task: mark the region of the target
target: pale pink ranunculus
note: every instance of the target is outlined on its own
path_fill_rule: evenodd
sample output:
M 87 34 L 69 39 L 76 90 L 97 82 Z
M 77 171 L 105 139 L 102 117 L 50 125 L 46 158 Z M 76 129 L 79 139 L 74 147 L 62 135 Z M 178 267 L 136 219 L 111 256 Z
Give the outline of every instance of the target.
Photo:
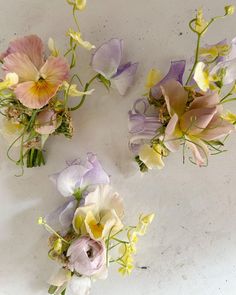
M 105 243 L 102 241 L 96 241 L 87 236 L 83 236 L 72 243 L 67 252 L 67 256 L 69 257 L 69 268 L 71 271 L 75 271 L 81 275 L 87 276 L 91 276 L 96 275 L 104 270 L 106 262 L 106 258 Z
M 182 142 L 182 138 L 184 137 L 186 141 L 186 145 L 189 147 L 193 154 L 195 161 L 198 166 L 201 166 L 205 164 L 209 151 L 206 142 L 219 139 L 228 134 L 236 128 L 233 125 L 222 118 L 222 113 L 223 107 L 219 105 L 220 99 L 217 92 L 207 93 L 200 96 L 196 96 L 188 107 L 187 105 L 188 99 L 188 93 L 180 83 L 174 80 L 170 80 L 161 86 L 161 89 L 167 106 L 168 112 L 171 118 L 165 130 L 164 141 L 166 147 L 172 152 L 174 152 L 178 150 Z
M 19 78 L 19 83 L 14 87 L 14 91 L 17 98 L 24 106 L 34 109 L 39 109 L 48 104 L 52 97 L 54 97 L 63 82 L 68 79 L 69 73 L 69 66 L 67 62 L 64 58 L 51 56 L 46 60 L 44 57 L 44 48 L 42 40 L 37 35 L 29 35 L 10 42 L 8 49 L 3 53 L 0 56 L 3 60 L 3 69 L 6 74 L 12 72 L 16 73 Z
M 45 109 L 37 115 L 35 129 L 37 133 L 44 135 L 48 135 L 54 133 L 56 129 L 58 124 L 57 119 L 57 115 L 54 111 L 49 109 Z

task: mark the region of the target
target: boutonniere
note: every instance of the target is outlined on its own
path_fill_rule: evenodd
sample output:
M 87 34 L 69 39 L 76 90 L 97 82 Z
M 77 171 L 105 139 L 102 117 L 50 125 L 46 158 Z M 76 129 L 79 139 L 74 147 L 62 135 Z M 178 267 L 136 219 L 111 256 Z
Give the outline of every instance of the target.
M 119 194 L 112 188 L 108 174 L 106 173 L 95 155 L 89 153 L 86 161 L 75 161 L 71 163 L 62 171 L 55 174 L 51 177 L 61 195 L 66 199 L 65 203 L 44 218 L 40 216 L 38 223 L 43 226 L 50 233 L 49 242 L 49 257 L 60 265 L 58 270 L 49 280 L 50 285 L 49 290 L 49 294 L 72 295 L 86 295 L 90 294 L 91 284 L 95 281 L 99 279 L 103 280 L 107 278 L 109 268 L 112 264 L 118 266 L 118 270 L 121 275 L 130 275 L 135 266 L 134 259 L 137 249 L 137 245 L 139 238 L 145 234 L 148 227 L 154 218 L 154 214 L 144 215 L 139 216 L 137 224 L 133 226 L 129 226 L 125 224 L 124 217 L 125 213 L 123 200 Z
M 226 6 L 224 15 L 215 17 L 209 20 L 205 20 L 201 8 L 197 12 L 196 17 L 189 22 L 190 29 L 197 36 L 197 44 L 194 56 L 194 60 L 189 72 L 186 69 L 186 60 L 173 61 L 169 71 L 165 77 L 161 76 L 160 72 L 154 69 L 148 74 L 146 86 L 147 93 L 144 97 L 137 100 L 129 114 L 130 148 L 133 153 L 141 171 L 155 168 L 162 169 L 166 158 L 169 154 L 182 150 L 184 163 L 187 156 L 193 164 L 202 167 L 208 165 L 209 155 L 216 155 L 225 152 L 225 142 L 231 132 L 235 131 L 236 115 L 229 111 L 224 111 L 224 106 L 229 102 L 236 100 L 236 38 L 229 43 L 225 39 L 212 45 L 202 45 L 202 39 L 214 22 L 234 13 L 234 6 Z M 187 78 L 183 79 L 186 72 Z
M 133 82 L 135 73 L 137 69 L 137 63 L 123 63 L 123 40 L 113 39 L 96 49 L 90 42 L 84 40 L 78 22 L 77 13 L 85 8 L 86 1 L 74 1 L 67 0 L 68 4 L 72 6 L 75 28 L 70 28 L 67 33 L 68 41 L 68 47 L 65 53 L 58 49 L 53 39 L 49 38 L 47 50 L 40 37 L 33 35 L 27 36 L 11 41 L 7 49 L 0 56 L 4 75 L 0 83 L 0 106 L 1 122 L 0 130 L 2 134 L 9 142 L 9 147 L 7 153 L 8 157 L 19 166 L 28 168 L 40 166 L 45 164 L 44 150 L 47 139 L 53 135 L 63 135 L 68 138 L 72 138 L 73 132 L 72 112 L 81 108 L 85 101 L 86 97 L 92 95 L 95 89 L 90 86 L 96 81 L 103 83 L 106 88 L 115 87 L 121 95 L 125 94 Z M 72 68 L 74 73 L 77 62 L 77 52 L 81 47 L 91 52 L 91 65 L 95 72 L 94 76 L 83 84 L 79 73 L 72 74 Z M 13 157 L 12 149 L 17 149 L 18 153 L 17 159 Z

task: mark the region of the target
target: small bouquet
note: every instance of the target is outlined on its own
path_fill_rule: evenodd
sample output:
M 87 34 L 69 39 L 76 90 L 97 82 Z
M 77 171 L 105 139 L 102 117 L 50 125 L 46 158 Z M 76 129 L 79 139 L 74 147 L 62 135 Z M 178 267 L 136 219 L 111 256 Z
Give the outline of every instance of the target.
M 90 51 L 96 47 L 89 42 L 83 40 L 80 30 L 76 12 L 84 9 L 86 5 L 86 1 L 70 0 L 66 0 L 73 8 L 73 16 L 77 30 L 69 29 L 67 33 L 69 40 L 68 50 L 62 55 L 57 48 L 54 41 L 51 37 L 48 42 L 49 52 L 46 56 L 43 42 L 38 36 L 34 35 L 27 36 L 10 42 L 8 49 L 0 55 L 4 76 L 0 83 L 0 112 L 2 116 L 0 131 L 9 141 L 10 143 L 7 153 L 8 157 L 23 168 L 23 166 L 34 167 L 44 165 L 45 161 L 43 152 L 46 141 L 52 135 L 56 135 L 63 134 L 66 138 L 71 138 L 73 134 L 73 125 L 71 116 L 71 112 L 80 108 L 83 104 L 87 95 L 91 95 L 95 89 L 89 89 L 91 85 L 94 81 L 98 81 L 104 84 L 108 88 L 114 85 L 123 96 L 131 84 L 132 84 L 137 67 L 137 63 L 122 63 L 123 47 L 123 41 L 118 39 L 113 39 L 99 47 L 92 55 L 91 65 L 95 72 L 95 76 L 83 85 L 78 74 L 71 74 L 71 70 L 76 66 L 77 60 L 77 51 L 78 47 L 83 47 Z M 69 107 L 69 97 L 82 97 L 76 105 Z M 11 153 L 13 147 L 18 147 L 19 155 L 15 160 Z M 78 84 L 73 84 L 76 79 Z M 79 86 L 84 88 L 79 91 Z
M 223 106 L 227 103 L 236 100 L 236 38 L 229 45 L 225 39 L 212 45 L 201 46 L 202 37 L 214 22 L 234 13 L 234 6 L 225 6 L 225 15 L 212 18 L 209 22 L 204 19 L 202 9 L 198 10 L 195 18 L 190 21 L 189 26 L 191 30 L 197 37 L 197 44 L 193 66 L 185 83 L 183 81 L 183 76 L 185 72 L 186 60 L 172 62 L 168 74 L 162 79 L 160 72 L 154 69 L 149 72 L 146 87 L 149 93 L 136 101 L 133 108 L 129 113 L 130 147 L 142 172 L 154 168 L 162 169 L 164 165 L 164 159 L 172 152 L 177 152 L 182 146 L 183 154 L 183 162 L 185 162 L 186 153 L 189 149 L 193 155 L 188 157 L 191 162 L 201 167 L 207 166 L 209 154 L 215 155 L 224 152 L 225 141 L 229 134 L 235 130 L 236 115 L 229 111 L 224 113 Z
M 144 235 L 148 226 L 154 218 L 154 214 L 140 216 L 137 225 L 133 226 L 124 225 L 124 210 L 123 201 L 119 194 L 115 192 L 111 186 L 109 177 L 94 154 L 89 153 L 86 161 L 74 161 L 66 168 L 61 172 L 56 174 L 51 177 L 58 190 L 67 200 L 63 205 L 44 218 L 40 217 L 38 223 L 46 228 L 50 232 L 49 243 L 49 257 L 55 261 L 61 266 L 58 272 L 50 278 L 49 294 L 74 295 L 87 295 L 90 293 L 91 283 L 98 279 L 106 279 L 108 274 L 108 269 L 111 264 L 118 264 L 120 275 L 129 275 L 132 271 L 134 267 L 133 258 L 136 252 L 136 246 L 139 237 Z

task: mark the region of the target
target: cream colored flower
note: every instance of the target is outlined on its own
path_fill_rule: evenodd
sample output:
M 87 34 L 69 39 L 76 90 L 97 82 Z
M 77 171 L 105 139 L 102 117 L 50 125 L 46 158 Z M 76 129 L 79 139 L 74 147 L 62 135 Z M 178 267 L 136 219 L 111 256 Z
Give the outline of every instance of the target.
M 91 42 L 85 41 L 82 39 L 82 36 L 80 32 L 76 32 L 72 29 L 69 29 L 68 34 L 69 36 L 81 46 L 88 50 L 94 49 L 96 47 L 90 43 Z
M 68 95 L 72 97 L 79 97 L 85 95 L 91 95 L 95 90 L 96 89 L 92 89 L 90 90 L 85 92 L 81 91 L 80 92 L 77 88 L 77 85 L 75 84 L 69 84 L 69 83 L 65 81 L 63 84 L 63 86 L 66 92 L 68 91 Z
M 203 32 L 205 30 L 208 24 L 208 22 L 204 19 L 203 15 L 203 11 L 201 7 L 199 10 L 198 8 L 195 24 L 195 30 L 200 34 L 204 33 Z
M 148 144 L 144 144 L 146 145 L 143 145 L 139 153 L 139 157 L 142 162 L 150 169 L 156 168 L 160 169 L 164 168 L 163 155 L 165 155 L 167 150 L 160 145 L 159 144 L 152 147 L 151 148 Z
M 0 91 L 3 90 L 8 89 L 8 88 L 13 86 L 17 84 L 18 84 L 19 80 L 19 78 L 17 74 L 15 73 L 8 73 L 6 76 L 4 81 L 0 82 Z
M 48 47 L 50 51 L 52 56 L 56 57 L 59 56 L 59 51 L 56 47 L 55 42 L 52 38 L 49 38 L 48 43 Z
M 1 117 L 0 128 L 0 132 L 9 144 L 13 143 L 22 133 L 24 129 L 24 126 L 18 122 L 13 120 L 9 120 L 4 117 L 2 119 Z M 14 146 L 16 147 L 20 145 L 21 141 L 19 140 L 15 142 Z
M 161 79 L 161 75 L 160 71 L 155 69 L 151 69 L 148 74 L 146 83 L 145 87 L 148 89 L 149 89 L 156 85 Z
M 123 228 L 122 220 L 124 213 L 123 201 L 119 195 L 115 192 L 112 189 L 109 185 L 99 185 L 95 191 L 86 196 L 85 205 L 82 207 L 80 207 L 76 210 L 73 221 L 73 225 L 74 229 L 77 233 L 84 234 L 88 233 L 92 239 L 96 240 L 100 240 L 106 238 L 111 235 L 115 234 Z

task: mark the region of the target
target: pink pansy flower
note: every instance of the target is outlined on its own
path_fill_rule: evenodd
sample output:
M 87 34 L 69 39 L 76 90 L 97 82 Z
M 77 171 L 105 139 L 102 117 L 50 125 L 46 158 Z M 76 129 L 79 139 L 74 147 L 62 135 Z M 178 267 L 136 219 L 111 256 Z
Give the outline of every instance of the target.
M 72 243 L 67 252 L 67 256 L 69 257 L 69 267 L 71 271 L 75 271 L 81 275 L 90 276 L 96 275 L 101 272 L 105 271 L 106 267 L 105 266 L 106 258 L 105 243 L 102 241 L 96 241 L 87 236 L 83 236 Z
M 64 58 L 50 56 L 46 61 L 44 57 L 44 48 L 42 40 L 37 35 L 31 35 L 12 41 L 10 44 L 8 50 L 1 55 L 3 59 L 3 68 L 6 74 L 10 72 L 16 73 L 19 77 L 19 83 L 15 86 L 14 91 L 17 98 L 24 106 L 34 109 L 39 109 L 45 106 L 56 93 L 64 81 L 68 79 L 69 72 L 69 68 L 68 64 Z
M 168 112 L 171 118 L 166 128 L 164 139 L 165 146 L 172 152 L 174 152 L 178 150 L 182 142 L 183 137 L 186 141 L 186 144 L 192 152 L 196 163 L 199 167 L 206 163 L 207 156 L 209 152 L 207 145 L 205 142 L 219 139 L 228 134 L 235 129 L 233 125 L 221 118 L 222 106 L 219 105 L 220 99 L 218 93 L 205 94 L 201 96 L 196 96 L 187 108 L 188 97 L 188 93 L 180 83 L 174 80 L 170 80 L 161 86 L 162 92 L 167 106 Z

